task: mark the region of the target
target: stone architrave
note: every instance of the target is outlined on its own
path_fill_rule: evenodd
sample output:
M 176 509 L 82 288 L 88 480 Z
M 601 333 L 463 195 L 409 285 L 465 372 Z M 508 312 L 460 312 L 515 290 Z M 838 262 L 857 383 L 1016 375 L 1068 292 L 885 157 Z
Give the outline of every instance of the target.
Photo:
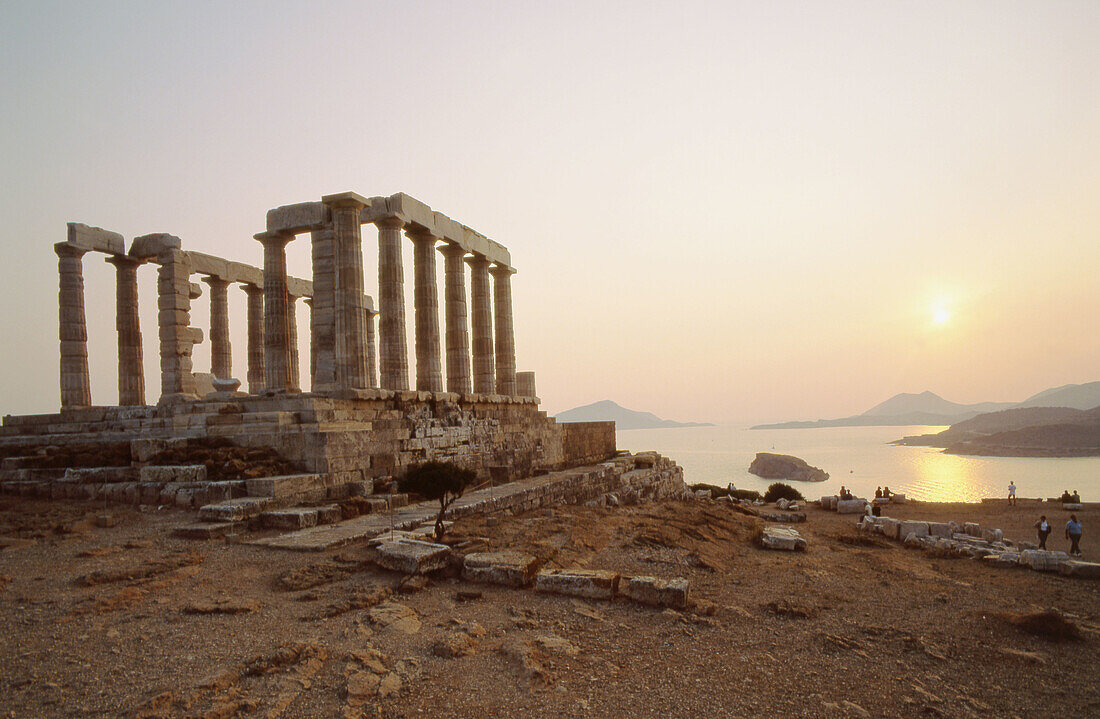
M 471 389 L 471 379 L 469 337 L 465 281 L 465 266 L 463 260 L 466 254 L 466 250 L 457 244 L 449 243 L 440 248 L 445 258 L 445 315 L 446 327 L 445 331 L 447 376 L 447 391 L 453 393 L 469 393 Z
M 229 379 L 232 375 L 232 363 L 231 346 L 229 336 L 228 281 L 219 277 L 209 276 L 203 278 L 203 282 L 210 286 L 210 331 L 211 353 L 211 371 L 216 379 Z
M 289 355 L 288 353 L 290 389 L 300 391 L 300 363 L 296 311 L 296 297 L 288 292 L 287 299 L 287 311 L 288 341 Z
M 194 345 L 201 341 L 201 331 L 190 326 L 191 267 L 186 253 L 177 249 L 165 249 L 156 257 L 160 267 L 158 271 L 158 317 L 160 348 L 161 380 L 161 402 L 197 398 L 197 388 L 193 372 L 192 353 Z
M 292 388 L 290 373 L 290 343 L 288 309 L 288 298 L 285 248 L 294 235 L 264 232 L 255 236 L 264 246 L 264 304 L 265 390 L 286 391 Z
M 243 284 L 242 287 L 247 297 L 247 349 L 248 367 L 247 371 L 248 391 L 253 394 L 257 394 L 265 387 L 265 359 L 264 292 L 262 288 L 253 284 Z
M 311 346 L 311 387 L 313 391 L 330 391 L 335 388 L 336 375 L 335 366 L 335 340 L 336 334 L 334 228 L 330 225 L 311 233 L 313 295 L 310 306 Z
M 335 387 L 342 389 L 368 388 L 364 317 L 361 304 L 364 288 L 360 211 L 369 201 L 354 193 L 348 192 L 323 197 L 322 201 L 331 208 L 333 230 L 335 275 L 334 284 L 334 351 Z
M 391 217 L 377 221 L 379 237 L 379 254 L 378 271 L 379 275 L 380 351 L 380 385 L 382 389 L 405 390 L 409 389 L 407 346 L 406 339 L 401 231 L 404 225 L 400 219 Z
M 510 277 L 516 271 L 508 266 L 495 265 L 490 271 L 494 278 L 494 301 L 496 368 L 496 392 L 501 395 L 512 396 L 516 395 L 516 365 L 510 282 Z
M 440 344 L 438 314 L 438 293 L 436 275 L 435 247 L 438 239 L 425 231 L 413 231 L 408 234 L 414 245 L 414 307 L 416 367 L 416 389 L 420 391 L 443 392 L 443 386 L 440 362 Z
M 475 254 L 465 260 L 471 267 L 471 299 L 472 307 L 471 320 L 472 332 L 473 392 L 481 394 L 492 394 L 495 390 L 495 371 L 493 345 L 492 310 L 490 297 L 489 262 L 483 255 Z
M 118 338 L 118 382 L 119 402 L 121 406 L 145 405 L 145 394 L 142 337 L 140 327 L 138 308 L 137 270 L 144 260 L 121 255 L 113 255 L 104 260 L 116 267 L 116 327 Z
M 60 383 L 61 405 L 63 409 L 91 406 L 87 346 L 87 333 L 84 303 L 84 286 L 82 272 L 82 257 L 86 250 L 67 243 L 56 243 L 54 248 L 59 260 L 59 330 L 60 352 Z

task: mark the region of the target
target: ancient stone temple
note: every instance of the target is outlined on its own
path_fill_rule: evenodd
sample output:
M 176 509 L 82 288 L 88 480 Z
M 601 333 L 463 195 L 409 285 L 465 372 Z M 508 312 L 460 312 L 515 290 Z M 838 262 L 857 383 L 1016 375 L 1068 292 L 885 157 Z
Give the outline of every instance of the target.
M 127 501 L 198 506 L 239 496 L 241 486 L 191 479 L 223 471 L 209 460 L 186 471 L 151 470 L 197 446 L 232 447 L 253 458 L 268 453 L 296 470 L 294 488 L 305 484 L 321 496 L 370 495 L 379 482 L 402 475 L 409 466 L 431 459 L 453 461 L 499 483 L 608 459 L 616 454 L 613 423 L 558 424 L 539 411 L 533 372 L 517 372 L 511 299 L 512 263 L 507 248 L 403 193 L 377 198 L 346 192 L 269 210 L 264 230 L 254 235 L 262 251 L 262 268 L 186 249 L 181 239 L 169 234 L 143 235 L 127 244 L 118 233 L 70 222 L 66 239 L 54 246 L 59 262 L 60 411 L 51 415 L 5 416 L 0 435 L 0 488 L 10 492 L 88 495 L 109 491 Z M 83 260 L 98 253 L 116 268 L 116 323 L 118 339 L 118 404 L 96 403 L 90 392 Z M 156 300 L 161 393 L 156 406 L 147 404 L 138 304 Z M 247 295 L 247 365 L 243 389 L 232 365 L 227 294 L 236 286 Z M 287 275 L 286 246 L 297 239 L 311 244 L 312 279 Z M 308 392 L 299 387 L 301 355 L 297 329 L 299 300 L 309 308 Z M 413 246 L 412 291 L 414 318 L 405 322 L 406 277 L 401 248 L 407 239 Z M 139 297 L 137 271 L 145 263 L 157 267 L 157 297 Z M 205 292 L 210 301 L 210 328 L 191 325 L 191 307 Z M 212 360 L 209 374 L 195 372 L 193 348 L 208 338 Z M 364 262 L 363 226 L 377 228 L 377 266 Z M 367 273 L 377 271 L 378 305 L 367 293 Z M 437 287 L 437 250 L 443 254 L 444 288 Z M 407 357 L 407 325 L 412 324 L 415 358 Z

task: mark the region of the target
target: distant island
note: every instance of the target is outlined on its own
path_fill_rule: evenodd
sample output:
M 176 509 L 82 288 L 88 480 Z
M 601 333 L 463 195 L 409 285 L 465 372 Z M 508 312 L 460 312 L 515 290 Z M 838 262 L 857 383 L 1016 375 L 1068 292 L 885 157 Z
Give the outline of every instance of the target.
M 1087 410 L 1100 405 L 1100 381 L 1081 384 L 1072 384 L 1044 390 L 1021 402 L 986 402 L 968 405 L 951 402 L 929 391 L 918 394 L 904 393 L 896 395 L 859 415 L 835 419 L 821 419 L 810 421 L 794 421 L 753 426 L 751 429 L 781 429 L 868 426 L 951 425 L 988 413 L 1017 408 L 1056 407 Z
M 710 423 L 682 422 L 662 419 L 651 413 L 626 409 L 611 400 L 605 400 L 574 408 L 555 415 L 554 419 L 559 422 L 614 421 L 618 430 L 682 427 L 714 426 Z
M 1100 405 L 1090 410 L 1083 410 L 1061 407 L 1035 407 L 1017 408 L 985 414 L 957 423 L 940 433 L 904 437 L 892 443 L 898 445 L 943 447 L 947 453 L 965 455 L 1027 457 L 1067 457 L 1100 456 Z

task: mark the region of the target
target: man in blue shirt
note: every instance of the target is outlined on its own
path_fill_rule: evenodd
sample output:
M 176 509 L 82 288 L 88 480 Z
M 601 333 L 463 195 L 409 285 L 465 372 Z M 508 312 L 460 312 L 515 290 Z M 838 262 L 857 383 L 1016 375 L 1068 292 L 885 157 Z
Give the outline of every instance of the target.
M 1071 541 L 1071 547 L 1069 553 L 1074 556 L 1081 556 L 1081 552 L 1079 548 L 1079 543 L 1083 533 L 1083 529 L 1082 525 L 1077 519 L 1076 515 L 1072 514 L 1067 524 L 1065 530 L 1066 538 Z

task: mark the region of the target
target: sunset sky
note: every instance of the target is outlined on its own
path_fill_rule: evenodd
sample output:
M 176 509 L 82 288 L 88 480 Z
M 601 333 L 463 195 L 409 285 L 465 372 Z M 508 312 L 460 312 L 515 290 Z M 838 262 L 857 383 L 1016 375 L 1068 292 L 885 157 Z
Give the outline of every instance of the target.
M 518 366 L 535 371 L 543 408 L 551 413 L 603 399 L 677 420 L 745 422 L 842 416 L 861 412 L 896 393 L 930 390 L 956 402 L 1021 400 L 1050 386 L 1100 380 L 1100 6 L 1099 2 L 391 2 L 7 2 L 0 4 L 0 337 L 0 414 L 57 411 L 58 395 L 57 259 L 52 249 L 72 220 L 134 236 L 169 231 L 190 249 L 263 265 L 257 234 L 269 208 L 349 190 L 368 196 L 405 192 L 509 247 L 517 271 L 513 287 Z M 84 260 L 93 402 L 117 402 L 113 268 L 91 253 Z M 155 269 L 140 274 L 148 399 L 158 395 Z M 235 375 L 245 377 L 244 294 L 230 291 Z M 367 291 L 377 296 L 376 233 L 363 228 Z M 288 249 L 291 274 L 309 277 L 309 239 L 301 235 Z M 405 270 L 411 355 L 412 244 L 406 243 Z M 194 303 L 193 324 L 209 331 L 206 295 Z M 196 348 L 196 369 L 209 371 L 209 343 Z M 308 315 L 302 306 L 298 324 L 308 338 Z

